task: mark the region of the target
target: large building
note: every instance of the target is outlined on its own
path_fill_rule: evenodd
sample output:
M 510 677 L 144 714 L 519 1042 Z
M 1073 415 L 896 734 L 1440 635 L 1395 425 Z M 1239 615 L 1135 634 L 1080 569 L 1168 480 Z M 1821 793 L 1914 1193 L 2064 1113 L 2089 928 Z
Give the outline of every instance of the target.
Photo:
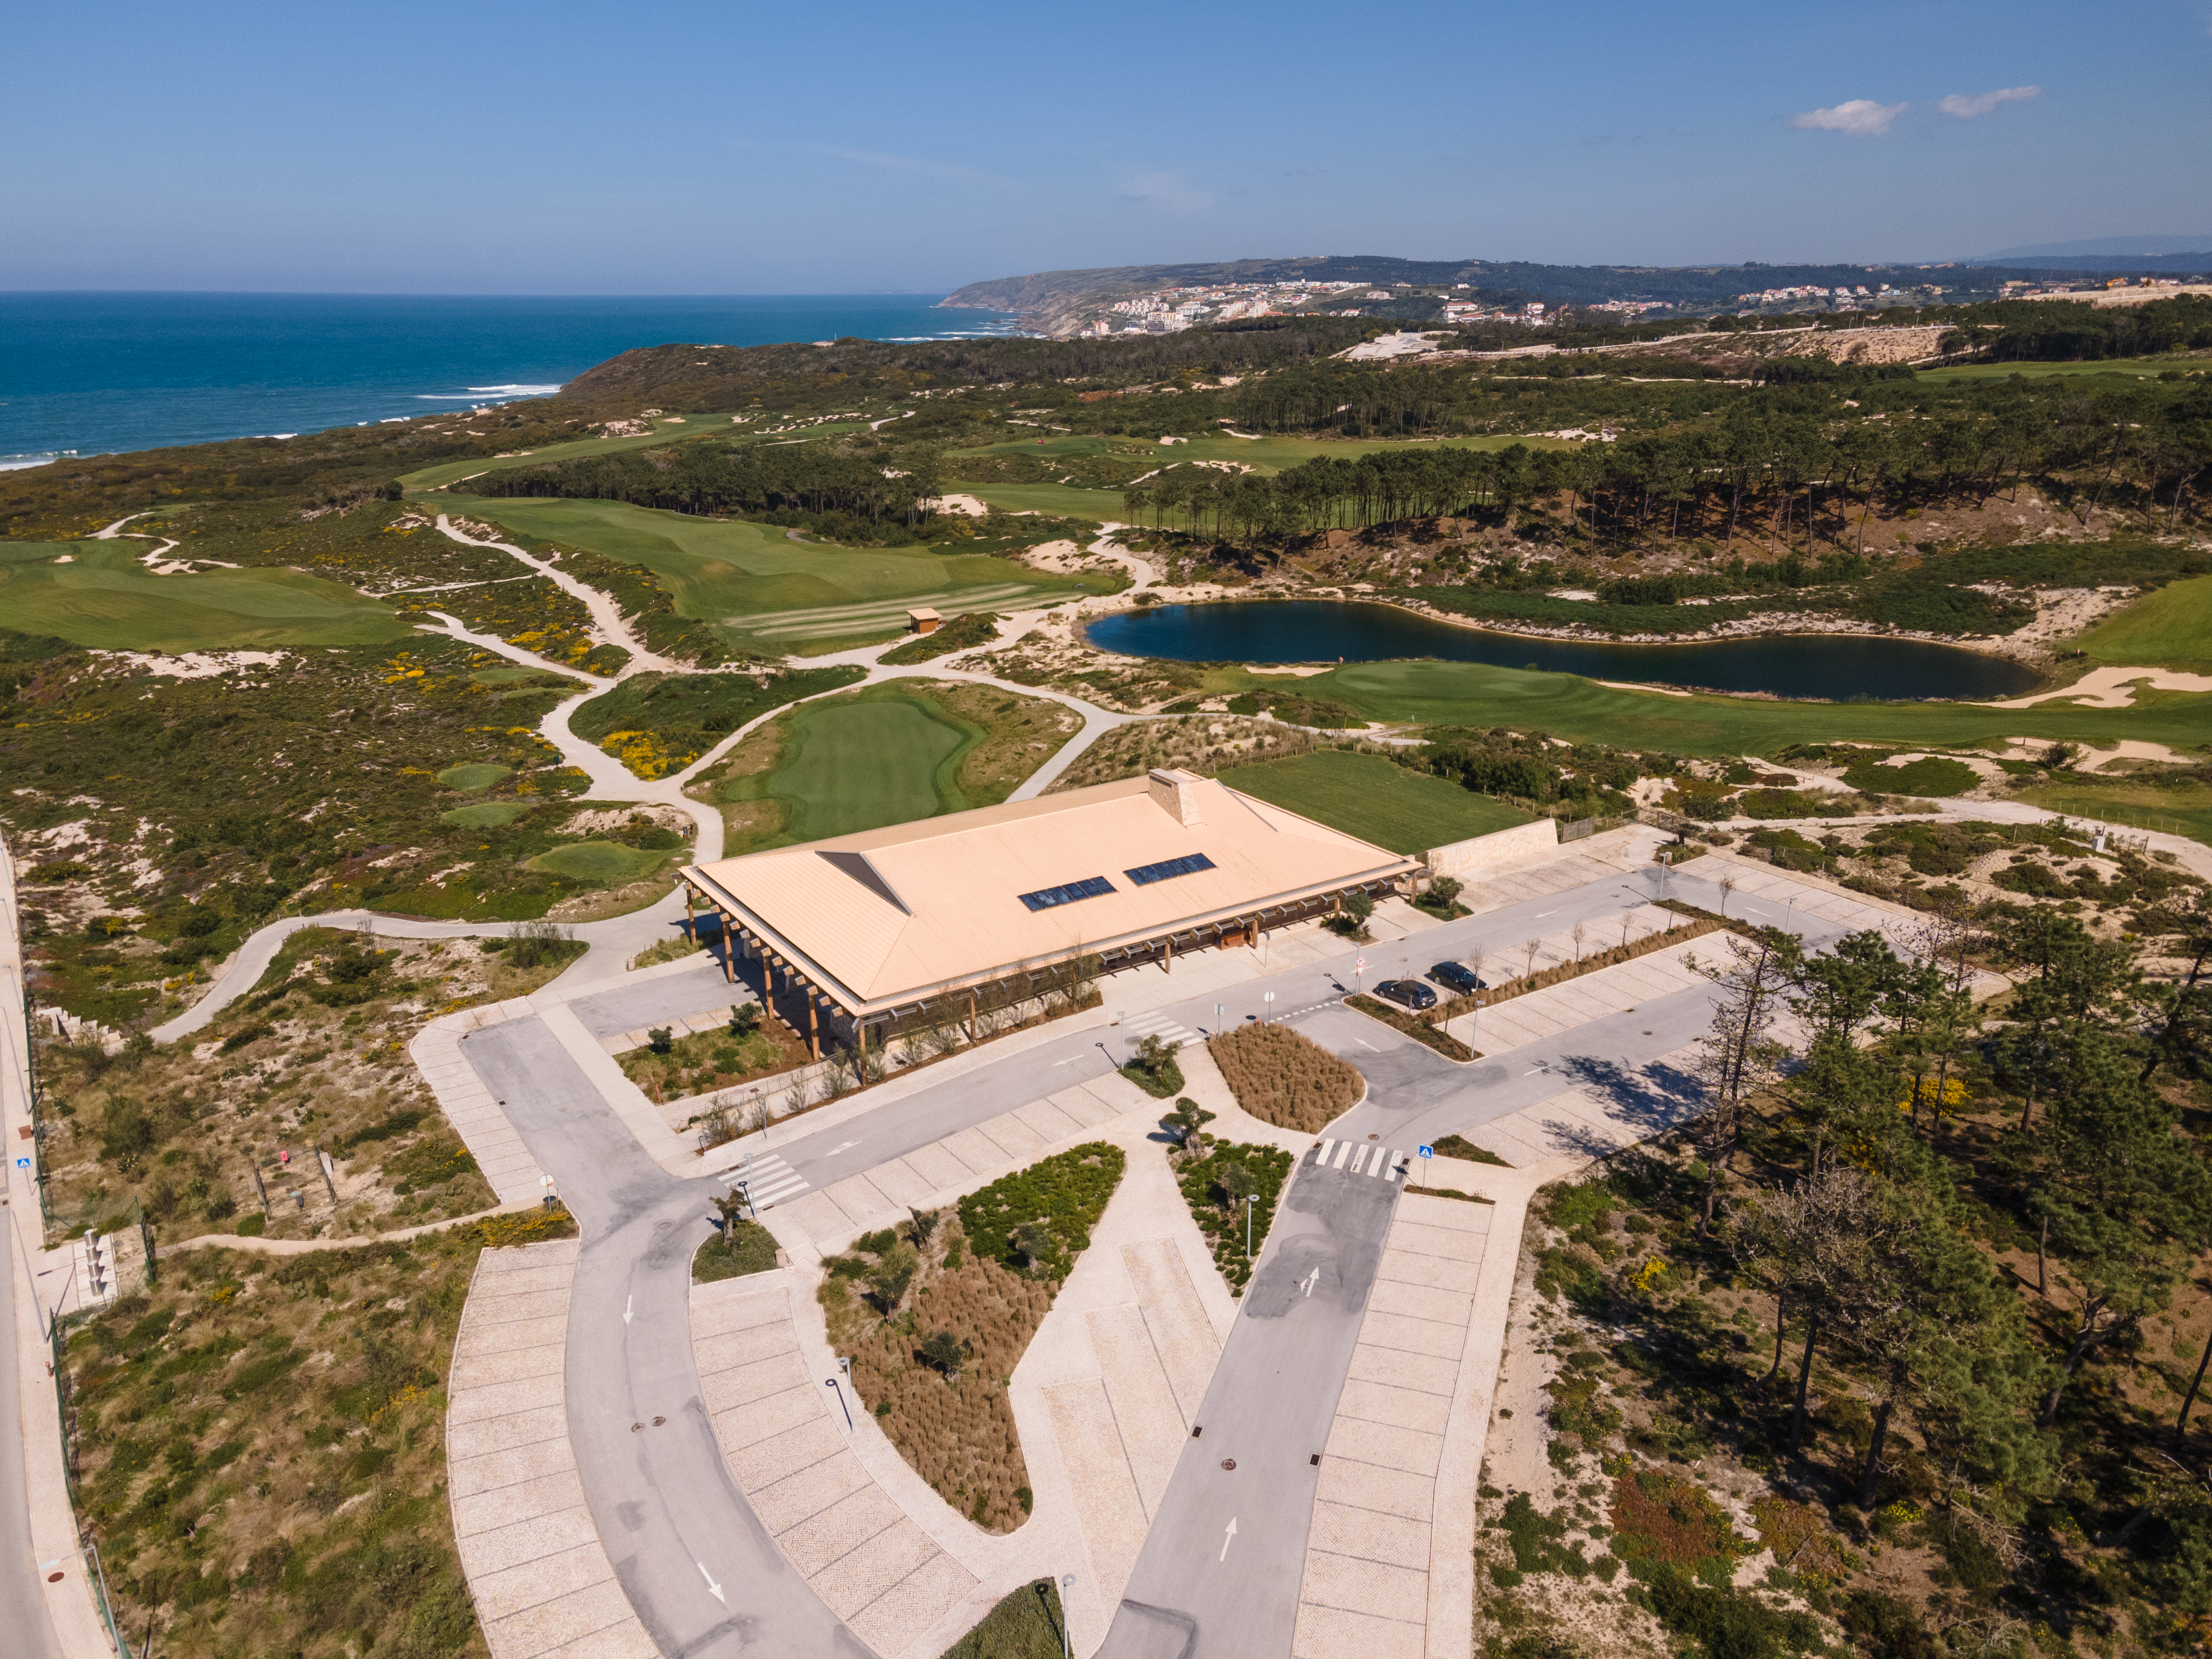
M 910 1022 L 997 1006 L 1088 978 L 1210 947 L 1256 944 L 1262 930 L 1337 908 L 1346 892 L 1403 890 L 1420 865 L 1183 769 L 1160 769 L 1139 778 L 688 867 L 681 872 L 691 899 L 720 915 L 732 956 L 758 963 L 770 1000 L 818 1053 L 823 1042 L 875 1042 Z

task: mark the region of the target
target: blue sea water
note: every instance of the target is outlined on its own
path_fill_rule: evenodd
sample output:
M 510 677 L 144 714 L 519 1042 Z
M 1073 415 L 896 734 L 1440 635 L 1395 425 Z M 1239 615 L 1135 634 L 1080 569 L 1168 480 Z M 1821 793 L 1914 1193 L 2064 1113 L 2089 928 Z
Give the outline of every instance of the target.
M 432 296 L 106 292 L 0 292 L 0 468 L 37 464 L 60 453 L 95 454 L 263 434 L 288 434 L 550 393 L 588 368 L 629 349 L 673 343 L 740 346 L 853 336 L 884 339 L 951 338 L 1016 333 L 1012 316 L 986 311 L 933 309 L 939 295 L 669 296 Z

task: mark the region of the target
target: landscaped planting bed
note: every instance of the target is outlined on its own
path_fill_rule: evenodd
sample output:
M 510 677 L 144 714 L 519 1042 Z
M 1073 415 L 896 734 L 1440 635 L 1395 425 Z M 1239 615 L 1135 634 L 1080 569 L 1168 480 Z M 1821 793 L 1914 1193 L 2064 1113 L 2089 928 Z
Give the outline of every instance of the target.
M 1043 1160 L 961 1200 L 956 1220 L 942 1212 L 917 1212 L 908 1227 L 864 1235 L 847 1254 L 833 1258 L 819 1292 L 833 1348 L 851 1358 L 854 1388 L 907 1460 L 947 1502 L 987 1530 L 1008 1531 L 1019 1525 L 1034 1502 L 1006 1386 L 1122 1176 L 1126 1154 L 1113 1146 L 1091 1142 Z
M 1295 1161 L 1291 1152 L 1268 1146 L 1218 1142 L 1194 1133 L 1175 1159 L 1177 1182 L 1197 1224 L 1211 1246 L 1215 1264 L 1234 1295 L 1240 1296 L 1251 1276 L 1253 1261 L 1264 1245 L 1275 1209 Z M 1248 1192 L 1257 1196 L 1258 1204 L 1248 1206 L 1243 1195 Z M 1247 1207 L 1250 1209 L 1248 1252 Z
M 1365 1091 L 1365 1080 L 1353 1066 L 1288 1026 L 1257 1023 L 1212 1038 L 1206 1046 L 1242 1109 L 1265 1122 L 1302 1133 L 1316 1133 L 1355 1103 Z

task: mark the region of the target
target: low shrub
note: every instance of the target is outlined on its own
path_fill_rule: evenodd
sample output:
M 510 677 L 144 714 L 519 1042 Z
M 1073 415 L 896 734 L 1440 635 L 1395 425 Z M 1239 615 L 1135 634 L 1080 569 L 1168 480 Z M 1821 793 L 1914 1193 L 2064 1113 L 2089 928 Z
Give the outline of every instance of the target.
M 1215 1264 L 1237 1296 L 1251 1277 L 1253 1258 L 1263 1247 L 1277 1203 L 1295 1162 L 1291 1153 L 1273 1147 L 1208 1141 L 1200 1155 L 1185 1154 L 1177 1164 L 1177 1182 L 1195 1221 L 1212 1245 Z M 1249 1206 L 1242 1199 L 1245 1192 L 1257 1197 L 1257 1205 Z M 1248 1255 L 1247 1207 L 1251 1208 Z
M 1241 1108 L 1263 1122 L 1302 1133 L 1316 1133 L 1356 1103 L 1365 1089 L 1364 1079 L 1353 1066 L 1286 1025 L 1257 1023 L 1212 1038 L 1206 1046 Z

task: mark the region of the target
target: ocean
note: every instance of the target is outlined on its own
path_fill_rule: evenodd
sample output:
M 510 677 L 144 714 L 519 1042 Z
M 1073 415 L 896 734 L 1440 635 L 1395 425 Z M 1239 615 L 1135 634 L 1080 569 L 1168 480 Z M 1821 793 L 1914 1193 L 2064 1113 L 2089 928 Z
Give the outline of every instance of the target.
M 62 455 L 113 453 L 263 434 L 288 434 L 551 393 L 576 374 L 628 349 L 678 342 L 738 346 L 854 336 L 885 339 L 963 338 L 1017 333 L 1009 314 L 933 308 L 939 295 L 668 296 L 431 296 L 106 292 L 0 292 L 0 469 L 40 465 Z

